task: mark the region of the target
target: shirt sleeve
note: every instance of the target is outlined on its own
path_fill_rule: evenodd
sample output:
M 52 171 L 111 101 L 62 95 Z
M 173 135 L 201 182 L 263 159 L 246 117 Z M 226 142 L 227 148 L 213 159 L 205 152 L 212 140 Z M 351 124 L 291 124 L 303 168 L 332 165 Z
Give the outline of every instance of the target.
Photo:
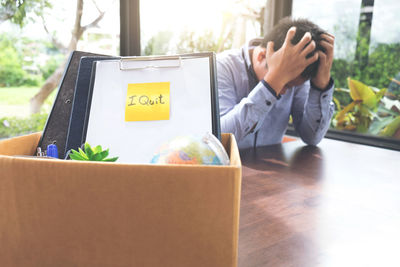
M 327 90 L 322 90 L 311 85 L 309 81 L 308 81 L 300 87 L 295 88 L 296 91 L 294 97 L 291 112 L 294 126 L 300 137 L 306 144 L 313 145 L 317 145 L 325 135 L 329 127 L 334 110 L 334 105 L 332 101 L 334 87 L 334 83 L 331 77 Z
M 233 73 L 223 65 L 219 63 L 218 68 L 218 86 L 220 111 L 221 127 L 222 132 L 234 134 L 236 139 L 239 141 L 248 134 L 256 131 L 261 127 L 261 123 L 257 122 L 262 122 L 278 99 L 271 92 L 267 87 L 269 85 L 260 81 L 247 97 L 238 99 L 237 91 L 235 87 Z

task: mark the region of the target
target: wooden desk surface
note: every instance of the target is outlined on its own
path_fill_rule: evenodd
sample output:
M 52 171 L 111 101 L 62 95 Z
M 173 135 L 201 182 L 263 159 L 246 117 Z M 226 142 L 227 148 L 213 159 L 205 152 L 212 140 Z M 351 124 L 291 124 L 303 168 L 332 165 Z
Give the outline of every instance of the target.
M 264 266 L 339 266 L 400 266 L 400 152 L 349 143 L 329 139 L 325 139 L 316 147 L 306 146 L 300 141 L 253 149 L 241 150 L 243 170 L 239 241 L 239 267 Z

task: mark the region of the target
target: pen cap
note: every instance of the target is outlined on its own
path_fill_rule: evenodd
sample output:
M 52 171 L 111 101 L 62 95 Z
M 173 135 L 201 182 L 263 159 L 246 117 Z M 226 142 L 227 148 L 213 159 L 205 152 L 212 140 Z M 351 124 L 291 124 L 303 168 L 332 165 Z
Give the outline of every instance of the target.
M 51 144 L 47 146 L 47 156 L 49 157 L 58 158 L 58 150 L 56 145 L 55 144 Z

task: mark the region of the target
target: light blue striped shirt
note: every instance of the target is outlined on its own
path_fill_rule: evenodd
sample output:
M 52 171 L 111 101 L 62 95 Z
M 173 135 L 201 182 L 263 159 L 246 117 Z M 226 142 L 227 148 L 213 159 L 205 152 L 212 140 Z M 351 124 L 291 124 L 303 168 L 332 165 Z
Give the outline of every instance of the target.
M 332 101 L 333 87 L 333 81 L 331 80 L 329 89 L 324 91 L 310 86 L 310 81 L 306 81 L 303 85 L 290 88 L 279 99 L 267 88 L 268 84 L 258 81 L 253 70 L 249 54 L 249 49 L 247 45 L 239 49 L 226 51 L 217 55 L 217 69 L 221 131 L 225 133 L 233 133 L 238 141 L 239 148 L 246 148 L 254 145 L 259 146 L 280 143 L 287 128 L 290 114 L 292 115 L 294 127 L 301 138 L 305 143 L 312 145 L 318 144 L 327 132 L 334 109 Z

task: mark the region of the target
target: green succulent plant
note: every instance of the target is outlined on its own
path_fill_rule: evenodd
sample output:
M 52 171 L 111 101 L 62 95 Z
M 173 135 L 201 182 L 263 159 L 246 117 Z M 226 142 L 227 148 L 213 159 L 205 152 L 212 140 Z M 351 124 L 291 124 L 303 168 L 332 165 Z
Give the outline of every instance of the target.
M 93 148 L 87 143 L 85 143 L 84 148 L 84 152 L 80 147 L 77 151 L 73 149 L 71 149 L 71 154 L 70 152 L 69 156 L 72 160 L 91 161 L 115 162 L 118 158 L 119 157 L 107 158 L 107 157 L 109 153 L 109 149 L 103 151 L 101 146 L 99 145 Z

